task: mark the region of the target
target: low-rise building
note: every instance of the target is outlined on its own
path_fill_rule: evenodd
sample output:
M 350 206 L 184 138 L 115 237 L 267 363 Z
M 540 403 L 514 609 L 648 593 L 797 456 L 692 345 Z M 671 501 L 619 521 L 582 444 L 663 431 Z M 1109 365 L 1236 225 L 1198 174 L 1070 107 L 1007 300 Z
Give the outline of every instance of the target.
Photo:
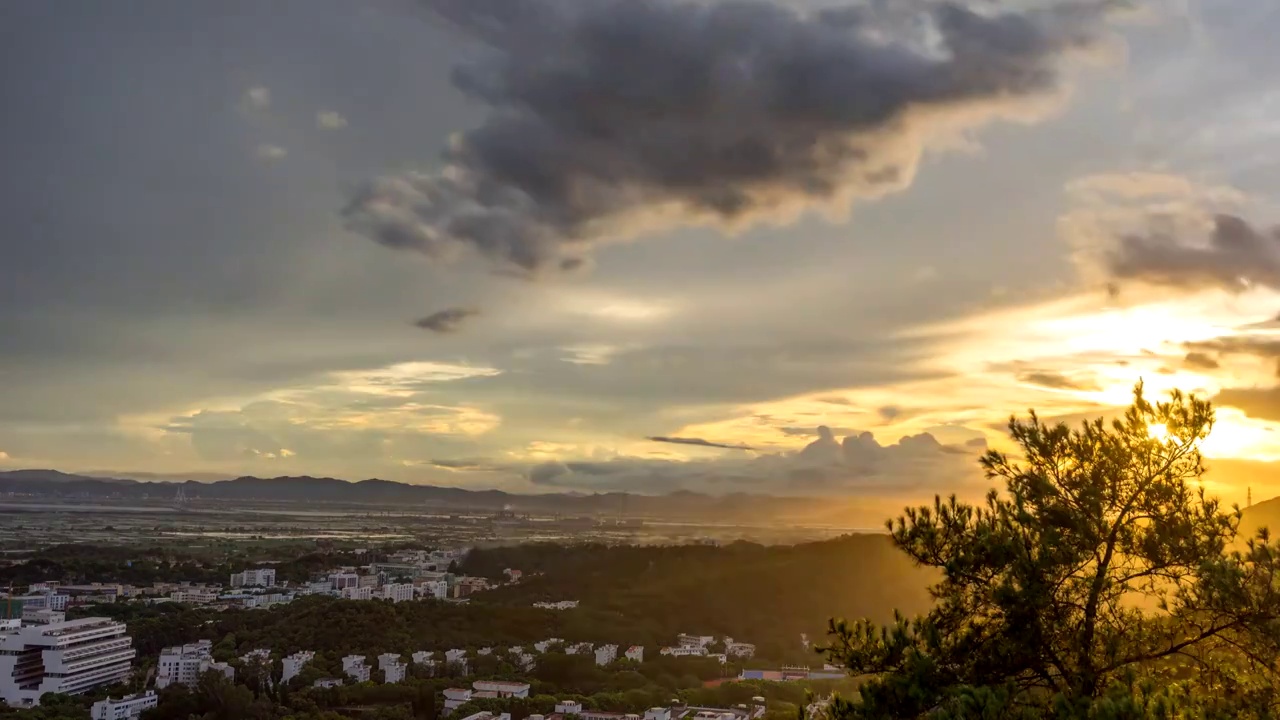
M 497 698 L 528 698 L 531 684 L 513 681 L 491 680 L 479 680 L 472 683 L 473 689 L 478 692 L 494 693 Z
M 200 588 L 189 588 L 187 589 L 175 590 L 170 593 L 170 600 L 174 602 L 197 605 L 204 605 L 213 603 L 218 601 L 219 597 L 219 592 L 215 590 Z
M 754 656 L 755 650 L 754 644 L 734 641 L 730 638 L 725 638 L 725 654 L 732 657 L 750 658 Z
M 314 688 L 330 688 L 339 687 L 344 684 L 342 680 L 337 678 L 323 678 L 315 681 L 312 686 Z
M 464 704 L 471 701 L 473 694 L 470 689 L 462 688 L 448 688 L 443 691 L 443 707 L 445 714 L 449 714 Z
M 593 644 L 589 642 L 580 642 L 568 646 L 564 649 L 566 654 L 589 654 L 593 652 Z
M 248 652 L 244 655 L 240 657 L 240 661 L 245 664 L 259 662 L 270 662 L 271 658 L 271 651 L 268 649 L 260 648 Z
M 705 647 L 697 646 L 679 646 L 675 647 L 665 647 L 660 649 L 660 654 L 663 655 L 679 657 L 690 656 L 703 656 L 707 655 L 707 651 Z
M 713 643 L 715 640 L 714 636 L 703 636 L 687 634 L 681 634 L 677 636 L 677 645 L 684 647 L 700 647 L 705 648 Z
M 21 616 L 22 623 L 41 625 L 66 621 L 66 613 L 48 608 L 39 608 L 35 609 L 27 608 L 23 608 Z
M 92 705 L 90 713 L 92 720 L 133 720 L 139 717 L 143 711 L 154 708 L 158 705 L 158 697 L 153 690 L 149 690 L 144 693 L 126 696 L 116 700 L 110 698 L 96 702 Z
M 636 662 L 643 662 L 644 648 L 641 646 L 630 646 L 624 654 L 627 659 Z
M 403 681 L 407 674 L 407 664 L 398 661 L 381 667 L 384 677 L 384 683 L 389 684 L 395 684 Z

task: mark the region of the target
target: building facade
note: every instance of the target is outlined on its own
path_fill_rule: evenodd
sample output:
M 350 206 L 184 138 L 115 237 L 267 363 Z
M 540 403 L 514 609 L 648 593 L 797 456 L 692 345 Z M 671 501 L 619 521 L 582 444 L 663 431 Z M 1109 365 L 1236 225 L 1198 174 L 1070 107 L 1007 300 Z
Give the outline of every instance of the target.
M 132 720 L 138 718 L 143 711 L 156 707 L 158 703 L 158 697 L 154 691 L 149 690 L 142 694 L 126 696 L 118 700 L 108 699 L 96 702 L 92 705 L 90 713 L 92 720 Z
M 130 676 L 131 662 L 136 653 L 124 624 L 107 618 L 93 617 L 26 627 L 7 626 L 0 633 L 0 698 L 12 706 L 24 707 L 38 704 L 41 696 L 46 693 L 80 694 L 97 687 L 124 681 Z

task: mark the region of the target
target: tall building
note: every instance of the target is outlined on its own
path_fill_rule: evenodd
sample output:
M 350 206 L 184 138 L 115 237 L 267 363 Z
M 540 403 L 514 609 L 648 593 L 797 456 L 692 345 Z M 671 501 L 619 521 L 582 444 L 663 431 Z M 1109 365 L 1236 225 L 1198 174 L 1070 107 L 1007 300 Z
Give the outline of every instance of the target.
M 239 573 L 233 573 L 230 577 L 230 583 L 232 587 L 251 587 L 256 586 L 267 587 L 271 587 L 275 585 L 276 577 L 276 572 L 274 568 L 254 568 L 252 569 L 247 569 Z
M 394 602 L 411 601 L 414 599 L 414 595 L 415 589 L 413 584 L 409 583 L 392 583 L 384 585 L 381 589 L 383 598 L 391 600 Z
M 234 676 L 234 668 L 225 663 L 216 662 L 211 658 L 212 644 L 210 640 L 202 640 L 196 643 L 166 648 L 161 653 L 157 668 L 156 687 L 162 689 L 173 684 L 194 685 L 202 674 L 210 671 L 219 672 L 231 680 Z
M 6 626 L 0 632 L 0 698 L 10 705 L 19 707 L 36 705 L 44 693 L 80 694 L 97 687 L 126 680 L 131 672 L 131 662 L 136 654 L 125 624 L 105 618 L 92 617 L 82 619 L 25 627 Z

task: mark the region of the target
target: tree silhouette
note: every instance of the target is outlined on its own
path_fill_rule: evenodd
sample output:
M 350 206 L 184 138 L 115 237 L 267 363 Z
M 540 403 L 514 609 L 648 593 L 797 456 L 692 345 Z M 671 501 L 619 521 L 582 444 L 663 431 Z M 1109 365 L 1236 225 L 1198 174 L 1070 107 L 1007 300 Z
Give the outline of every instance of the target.
M 1210 403 L 1174 392 L 1167 403 L 1148 403 L 1140 383 L 1125 417 L 1108 424 L 1100 419 L 1077 428 L 1043 424 L 1033 412 L 1029 420 L 1009 422 L 1018 459 L 992 450 L 981 461 L 989 478 L 1003 482 L 1004 492 L 992 490 L 980 507 L 938 497 L 932 507 L 913 508 L 888 525 L 895 544 L 921 565 L 942 571 L 934 608 L 924 616 L 883 627 L 832 620 L 827 655 L 857 674 L 871 674 L 857 701 L 836 701 L 829 710 L 834 717 L 999 717 L 1088 716 L 1145 717 L 1156 709 L 1192 705 L 1206 714 L 1271 713 L 1276 707 L 1277 614 L 1280 610 L 1275 551 L 1264 531 L 1242 551 L 1228 552 L 1238 528 L 1239 511 L 1227 512 L 1199 486 L 1204 469 L 1199 449 L 1215 419 Z

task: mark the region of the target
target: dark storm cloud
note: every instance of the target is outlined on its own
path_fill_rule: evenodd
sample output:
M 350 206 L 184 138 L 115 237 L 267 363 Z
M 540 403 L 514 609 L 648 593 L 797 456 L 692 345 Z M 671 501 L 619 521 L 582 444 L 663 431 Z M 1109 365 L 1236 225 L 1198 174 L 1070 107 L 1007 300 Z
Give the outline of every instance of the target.
M 671 437 L 659 436 L 649 436 L 644 439 L 654 442 L 690 445 L 718 448 L 742 450 L 754 450 L 750 446 L 738 444 L 729 444 L 710 441 L 700 438 Z
M 1233 292 L 1241 292 L 1254 287 L 1280 289 L 1280 228 L 1263 229 L 1255 227 L 1240 217 L 1222 214 L 1214 218 L 1213 227 L 1205 243 L 1193 246 L 1167 232 L 1154 232 L 1144 235 L 1130 235 L 1122 237 L 1106 258 L 1106 268 L 1117 281 L 1129 280 L 1191 290 L 1217 288 Z
M 427 7 L 490 51 L 479 60 L 452 68 L 454 88 L 490 110 L 483 123 L 458 135 L 443 153 L 444 171 L 381 177 L 357 192 L 343 212 L 349 227 L 385 246 L 447 260 L 463 250 L 474 250 L 506 269 L 526 274 L 578 265 L 596 241 L 635 234 L 648 227 L 707 223 L 736 226 L 786 217 L 789 211 L 897 190 L 909 183 L 929 128 L 1019 114 L 1057 88 L 1060 58 L 1095 42 L 1103 5 L 1081 2 L 1035 11 L 980 14 L 954 3 L 905 2 L 894 8 L 856 6 L 808 14 L 780 4 L 751 0 L 691 2 L 672 0 L 423 0 Z
M 434 313 L 419 320 L 414 323 L 417 327 L 437 333 L 451 333 L 457 331 L 465 321 L 479 314 L 479 311 L 471 308 L 452 307 Z

